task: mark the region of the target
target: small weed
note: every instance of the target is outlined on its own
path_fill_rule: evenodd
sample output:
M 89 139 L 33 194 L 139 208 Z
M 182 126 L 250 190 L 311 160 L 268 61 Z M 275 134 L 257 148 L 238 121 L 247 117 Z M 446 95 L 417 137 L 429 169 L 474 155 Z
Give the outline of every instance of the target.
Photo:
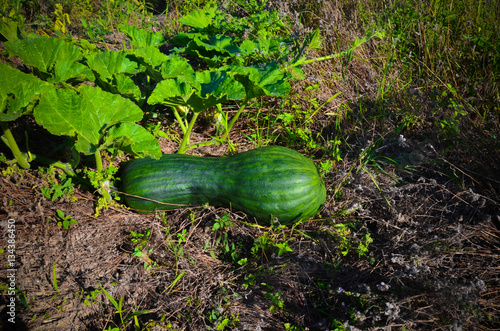
M 111 190 L 110 183 L 113 183 L 115 179 L 114 175 L 118 172 L 119 168 L 114 166 L 110 164 L 107 168 L 102 171 L 96 171 L 88 169 L 87 168 L 83 170 L 84 176 L 89 180 L 91 185 L 98 191 L 100 195 L 96 204 L 95 209 L 95 217 L 99 216 L 100 210 L 104 208 L 104 209 L 108 209 L 115 202 L 111 199 L 110 192 Z M 117 194 L 114 199 L 119 200 L 120 198 Z
M 150 230 L 146 228 L 144 233 L 138 233 L 131 231 L 132 238 L 131 241 L 136 244 L 133 251 L 132 255 L 141 258 L 144 262 L 144 268 L 149 271 L 153 266 L 157 266 L 157 263 L 149 258 L 149 255 L 153 252 L 153 248 L 149 249 L 146 254 L 145 247 L 149 242 L 151 234 Z
M 169 293 L 175 292 L 174 288 L 181 279 L 186 275 L 186 271 L 182 271 L 182 272 L 178 274 L 174 280 L 162 293 L 166 292 Z
M 332 236 L 337 243 L 337 251 L 340 256 L 346 256 L 354 250 L 358 255 L 359 259 L 367 256 L 369 252 L 369 245 L 374 241 L 370 233 L 366 233 L 358 240 L 358 232 L 367 232 L 367 229 L 363 227 L 359 228 L 356 224 L 351 222 L 349 223 L 334 224 L 331 230 L 327 230 L 327 233 Z
M 222 259 L 229 259 L 233 263 L 237 263 L 241 265 L 245 263 L 243 259 L 239 259 L 240 252 L 235 243 L 231 241 L 227 230 L 233 225 L 229 215 L 226 213 L 216 220 L 211 231 L 217 232 L 218 234 L 216 238 L 215 245 L 218 249 L 221 254 Z M 217 258 L 213 252 L 209 252 L 213 258 Z M 208 248 L 208 241 L 207 243 L 204 248 Z
M 290 324 L 291 323 L 286 323 L 284 324 L 285 330 L 292 331 L 301 331 L 306 330 L 303 327 Z
M 62 226 L 67 230 L 68 230 L 70 225 L 75 224 L 77 224 L 77 220 L 73 219 L 71 215 L 65 215 L 64 212 L 58 209 L 57 208 L 56 212 L 61 221 L 58 221 L 57 224 L 58 226 Z
M 116 310 L 113 314 L 118 314 L 121 327 L 118 327 L 118 325 L 113 326 L 109 326 L 109 330 L 126 330 L 128 322 L 133 319 L 134 328 L 137 330 L 141 330 L 142 329 L 137 316 L 151 313 L 149 310 L 134 311 L 136 310 L 132 309 L 127 314 L 127 311 L 123 309 L 123 297 L 120 297 L 119 301 L 117 302 L 110 293 L 103 288 L 99 282 L 97 282 L 98 285 L 112 304 Z
M 99 303 L 98 298 L 102 293 L 102 290 L 98 289 L 97 289 L 90 291 L 90 294 L 87 294 L 84 300 L 84 304 L 88 306 L 89 306 L 93 304 Z M 83 295 L 82 293 L 81 295 Z M 83 293 L 83 290 L 82 291 Z
M 284 302 L 281 298 L 282 293 L 281 292 L 278 292 L 274 293 L 266 293 L 265 296 L 266 297 L 271 300 L 271 305 L 269 308 L 270 312 L 274 314 L 280 311 L 283 311 L 284 306 Z
M 47 185 L 40 188 L 41 192 L 45 198 L 49 199 L 53 201 L 63 197 L 67 197 L 71 199 L 72 193 L 73 195 L 74 186 L 72 182 L 72 178 L 68 176 L 63 172 L 56 172 L 54 168 L 50 167 L 46 169 L 40 167 L 39 170 L 42 177 L 47 183 Z
M 52 298 L 53 299 L 55 299 L 59 293 L 58 283 L 57 282 L 57 273 L 56 268 L 55 261 L 53 261 L 52 268 L 52 280 L 55 292 L 55 293 Z
M 289 245 L 289 240 L 287 240 L 284 232 L 283 231 L 286 227 L 282 225 L 278 226 L 272 226 L 269 231 L 264 232 L 264 235 L 259 237 L 255 239 L 251 251 L 252 255 L 256 258 L 258 258 L 259 254 L 267 258 L 266 252 L 278 253 L 278 256 L 281 256 L 288 252 L 293 252 Z
M 369 246 L 373 241 L 370 234 L 368 233 L 367 233 L 359 240 L 357 248 L 357 252 L 360 259 L 361 258 L 367 255 L 369 251 Z

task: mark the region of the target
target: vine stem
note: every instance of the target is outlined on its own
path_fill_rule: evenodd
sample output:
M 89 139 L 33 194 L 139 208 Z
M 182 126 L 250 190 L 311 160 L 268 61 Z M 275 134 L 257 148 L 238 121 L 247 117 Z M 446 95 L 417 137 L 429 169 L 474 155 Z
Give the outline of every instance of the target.
M 28 162 L 20 150 L 9 128 L 6 123 L 2 122 L 0 122 L 0 126 L 3 130 L 4 136 L 7 140 L 6 143 L 11 150 L 17 162 L 21 167 L 25 169 L 29 169 L 31 167 L 30 166 Z

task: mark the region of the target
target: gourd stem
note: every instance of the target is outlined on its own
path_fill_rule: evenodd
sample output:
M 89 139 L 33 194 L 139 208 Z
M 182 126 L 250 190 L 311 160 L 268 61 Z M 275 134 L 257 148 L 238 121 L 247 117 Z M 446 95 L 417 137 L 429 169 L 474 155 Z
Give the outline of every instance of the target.
M 6 123 L 2 122 L 0 122 L 0 127 L 2 128 L 4 136 L 6 139 L 5 143 L 7 144 L 7 145 L 11 150 L 17 162 L 21 167 L 25 169 L 29 169 L 30 167 L 29 163 L 28 162 L 20 150 L 9 128 Z
M 178 154 L 184 154 L 186 150 L 186 146 L 189 140 L 192 129 L 197 118 L 199 114 L 200 113 L 194 112 L 193 111 L 193 115 L 185 133 L 182 141 L 178 151 Z

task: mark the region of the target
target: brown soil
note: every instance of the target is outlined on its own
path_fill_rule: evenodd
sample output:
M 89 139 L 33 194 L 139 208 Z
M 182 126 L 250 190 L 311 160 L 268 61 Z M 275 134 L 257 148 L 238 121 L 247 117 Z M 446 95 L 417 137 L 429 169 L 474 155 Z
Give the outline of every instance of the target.
M 315 330 L 324 330 L 335 320 L 342 322 L 357 320 L 353 325 L 363 329 L 390 327 L 420 330 L 450 327 L 457 329 L 493 328 L 497 325 L 500 282 L 498 266 L 500 258 L 499 199 L 487 185 L 498 188 L 498 180 L 477 180 L 450 161 L 432 162 L 439 159 L 438 145 L 413 137 L 403 141 L 395 137 L 380 140 L 376 156 L 401 160 L 397 166 L 384 165 L 385 173 L 377 173 L 372 165 L 358 171 L 359 152 L 348 153 L 326 178 L 329 195 L 319 220 L 302 223 L 293 231 L 287 227 L 279 236 L 292 235 L 289 244 L 292 251 L 280 256 L 272 251 L 262 251 L 257 259 L 249 253 L 255 240 L 269 230 L 265 227 L 254 227 L 241 221 L 252 222 L 242 214 L 224 209 L 204 208 L 167 212 L 164 218 L 160 215 L 139 215 L 117 205 L 94 216 L 95 195 L 81 188 L 75 189 L 73 201 L 66 197 L 51 201 L 43 196 L 39 188 L 47 184 L 38 171 L 20 171 L 0 177 L 2 210 L 0 220 L 4 231 L 0 243 L 1 247 L 7 247 L 9 218 L 15 221 L 16 286 L 25 296 L 27 307 L 18 304 L 16 319 L 18 330 L 103 330 L 112 323 L 120 324 L 115 310 L 103 292 L 85 304 L 85 299 L 101 285 L 117 300 L 123 298 L 123 309 L 150 310 L 149 314 L 140 316 L 139 322 L 156 321 L 157 327 L 167 327 L 166 319 L 174 330 L 202 330 L 217 325 L 209 316 L 216 313 L 236 320 L 234 330 L 283 330 L 286 323 Z M 343 258 L 339 252 L 340 242 L 330 235 L 337 223 L 358 223 L 350 236 L 355 244 L 368 232 L 374 240 L 366 257 L 359 258 L 354 248 Z M 229 241 L 240 245 L 239 254 L 253 262 L 243 268 L 215 248 L 222 233 L 211 230 L 216 218 L 220 218 L 228 212 L 234 224 L 227 230 Z M 143 252 L 151 251 L 148 258 L 134 256 L 131 232 L 144 233 L 146 228 L 152 232 Z M 58 208 L 78 221 L 67 230 L 56 224 Z M 269 293 L 280 293 L 285 307 L 272 314 Z M 220 155 L 228 151 L 224 146 L 207 149 L 205 155 Z M 249 274 L 256 276 L 257 283 L 243 287 Z M 241 141 L 241 151 L 250 148 L 243 138 L 235 136 L 235 141 Z M 57 293 L 53 281 L 53 263 L 56 267 Z M 363 149 L 363 138 L 358 136 L 359 151 Z M 177 247 L 179 236 L 184 231 L 184 241 Z M 5 295 L 2 306 L 4 313 L 8 311 Z M 456 182 L 451 180 L 447 172 L 455 173 Z M 145 262 L 156 264 L 148 271 Z M 166 153 L 170 144 L 163 144 Z M 5 272 L 1 277 L 8 284 Z M 1 259 L 8 259 L 5 251 Z

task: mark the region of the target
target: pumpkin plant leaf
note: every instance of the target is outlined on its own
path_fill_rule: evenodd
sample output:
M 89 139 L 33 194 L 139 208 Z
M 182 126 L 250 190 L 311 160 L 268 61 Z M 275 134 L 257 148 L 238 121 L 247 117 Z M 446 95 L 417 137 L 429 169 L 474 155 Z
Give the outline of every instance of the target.
M 206 62 L 211 67 L 219 66 L 229 61 L 240 53 L 240 48 L 234 44 L 233 38 L 225 35 L 207 36 L 205 35 L 195 34 L 193 38 L 182 51 L 185 54 L 191 54 L 195 55 Z
M 172 78 L 184 77 L 184 81 L 194 81 L 194 70 L 190 64 L 188 63 L 186 59 L 176 54 L 171 54 L 173 55 L 168 56 L 168 59 L 162 63 L 161 70 L 162 77 L 165 79 Z
M 214 17 L 217 17 L 217 7 L 213 4 L 207 4 L 204 8 L 196 10 L 186 15 L 179 19 L 179 22 L 188 26 L 192 27 L 196 29 L 203 29 L 211 25 Z
M 25 33 L 20 28 L 18 23 L 14 21 L 0 21 L 0 41 L 11 41 L 19 39 L 23 39 L 25 37 Z
M 196 73 L 197 80 L 199 80 L 201 84 L 201 90 L 191 95 L 191 97 L 188 101 L 189 106 L 196 112 L 200 112 L 218 104 L 220 104 L 230 100 L 240 100 L 246 97 L 245 90 L 242 84 L 235 79 L 225 71 L 205 71 Z
M 79 60 L 81 57 L 81 52 L 79 48 L 59 38 L 49 38 L 39 37 L 41 38 L 27 39 L 20 39 L 6 42 L 4 45 L 10 54 L 17 56 L 26 64 L 37 69 L 42 78 L 52 77 L 54 75 L 50 72 L 57 61 L 68 61 L 73 62 Z
M 91 69 L 99 75 L 100 79 L 110 81 L 115 74 L 122 73 L 133 75 L 139 71 L 139 67 L 138 63 L 131 60 L 127 57 L 127 54 L 121 52 L 103 51 L 104 52 L 92 53 L 86 56 L 87 64 Z
M 105 90 L 113 93 L 118 94 L 135 101 L 139 100 L 141 96 L 141 91 L 140 89 L 131 78 L 123 74 L 116 74 L 111 82 Z
M 187 83 L 177 79 L 165 79 L 158 84 L 152 93 L 148 100 L 148 104 L 154 105 L 157 104 L 161 104 L 171 106 L 187 106 L 187 103 L 191 95 L 194 91 L 192 87 Z
M 115 126 L 111 127 L 107 135 L 105 143 L 101 148 L 115 148 L 138 157 L 151 156 L 158 159 L 162 153 L 157 140 L 150 132 L 143 127 L 135 123 L 126 122 L 128 123 L 122 123 Z
M 239 100 L 245 98 L 245 90 L 243 86 L 225 71 L 212 70 L 214 71 L 206 71 L 196 72 L 194 76 L 194 81 L 188 83 L 182 79 L 166 79 L 158 84 L 148 101 L 149 104 L 162 104 L 172 106 L 181 106 L 188 107 L 196 113 L 201 112 L 217 104 L 223 103 L 229 100 Z
M 152 47 L 157 47 L 165 43 L 165 39 L 161 32 L 151 32 L 147 30 L 138 28 L 130 25 L 119 24 L 118 29 L 126 35 L 134 46 L 134 48 L 139 48 L 151 46 Z
M 284 74 L 277 63 L 268 63 L 265 67 L 255 66 L 246 67 L 236 66 L 226 67 L 231 72 L 235 74 L 235 79 L 241 83 L 245 87 L 247 100 L 253 98 L 267 95 L 268 96 L 273 96 L 280 97 L 289 94 L 290 90 L 290 85 L 288 82 L 288 78 L 285 73 Z
M 78 62 L 70 61 L 66 60 L 62 60 L 55 63 L 54 70 L 54 78 L 48 80 L 51 82 L 56 83 L 65 81 L 70 83 L 75 82 L 94 81 L 95 77 L 92 71 L 86 66 Z
M 99 133 L 100 127 L 95 112 L 87 111 L 82 96 L 69 90 L 57 89 L 43 94 L 38 105 L 34 110 L 35 120 L 51 133 L 57 135 L 65 135 L 76 138 L 76 142 L 75 147 L 77 151 L 89 155 L 96 151 L 99 143 Z
M 43 92 L 54 88 L 51 84 L 44 82 L 32 75 L 26 74 L 20 71 L 0 62 L 0 121 L 12 121 L 25 114 L 30 112 Z
M 106 92 L 97 87 L 96 88 L 83 84 L 76 92 L 61 89 L 49 91 L 43 94 L 38 105 L 34 109 L 35 120 L 51 133 L 57 135 L 67 135 L 76 139 L 75 146 L 76 150 L 87 155 L 95 153 L 99 148 L 101 139 L 106 135 L 107 129 L 114 125 L 124 122 L 136 122 L 142 119 L 143 114 L 141 109 L 131 101 L 120 96 Z
M 158 67 L 162 65 L 168 58 L 168 56 L 164 54 L 156 47 L 143 47 L 135 50 L 131 53 L 137 58 L 140 59 L 143 64 L 149 65 L 153 67 Z

